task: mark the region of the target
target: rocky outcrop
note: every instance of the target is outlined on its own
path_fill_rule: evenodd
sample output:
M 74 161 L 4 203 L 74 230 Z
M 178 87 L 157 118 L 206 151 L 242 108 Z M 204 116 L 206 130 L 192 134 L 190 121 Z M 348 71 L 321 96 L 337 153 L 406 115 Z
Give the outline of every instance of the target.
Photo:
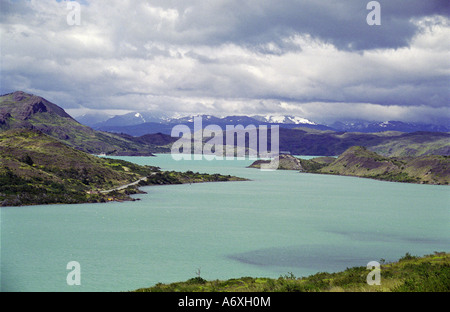
M 291 155 L 287 155 L 283 154 L 276 157 L 274 161 L 278 160 L 278 168 L 274 168 L 272 169 L 289 170 L 296 170 L 303 171 L 303 167 L 301 163 L 300 159 L 297 158 Z M 263 164 L 268 164 L 272 161 L 268 160 L 258 160 L 253 163 L 253 164 L 248 167 L 251 168 L 261 168 L 262 163 Z
M 20 91 L 0 96 L 0 129 L 3 131 L 11 129 L 20 129 L 37 130 L 61 141 L 72 147 L 92 154 L 127 155 L 152 156 L 156 148 L 144 142 L 137 142 L 133 137 L 127 138 L 115 134 L 96 131 L 79 123 L 68 114 L 60 107 L 39 96 L 30 94 Z
M 450 156 L 430 155 L 415 157 L 384 157 L 363 147 L 356 146 L 350 148 L 329 165 L 322 168 L 317 172 L 322 173 L 361 177 L 370 178 L 387 181 L 416 183 L 427 184 L 443 184 L 448 185 L 450 182 Z
M 414 157 L 385 157 L 380 155 L 361 146 L 353 146 L 348 149 L 337 158 L 329 157 L 318 157 L 310 159 L 301 159 L 288 155 L 279 155 L 279 167 L 274 169 L 297 170 L 302 172 L 340 175 L 361 177 L 387 181 L 428 184 L 447 185 L 450 183 L 450 156 L 429 155 Z M 255 168 L 261 168 L 261 164 L 265 164 L 271 162 L 268 160 L 258 160 L 248 167 Z

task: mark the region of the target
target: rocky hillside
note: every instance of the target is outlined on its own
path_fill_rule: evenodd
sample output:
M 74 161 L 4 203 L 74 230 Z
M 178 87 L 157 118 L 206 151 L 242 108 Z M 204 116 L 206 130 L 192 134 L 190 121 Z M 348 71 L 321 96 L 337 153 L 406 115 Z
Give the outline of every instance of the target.
M 416 157 L 384 157 L 363 147 L 356 146 L 349 149 L 341 155 L 332 163 L 318 170 L 321 173 L 355 176 L 391 181 L 433 184 L 449 184 L 450 180 L 450 156 L 428 155 Z
M 17 129 L 0 131 L 0 206 L 12 206 L 40 204 L 102 202 L 113 200 L 130 200 L 129 194 L 137 193 L 139 186 L 159 184 L 173 184 L 224 181 L 240 181 L 244 179 L 216 174 L 205 174 L 190 172 L 163 172 L 159 168 L 151 166 L 142 166 L 116 159 L 97 157 L 75 149 L 54 138 L 47 135 L 37 130 Z
M 432 155 L 427 155 L 415 157 L 385 157 L 358 145 L 349 148 L 337 158 L 331 157 L 318 157 L 307 160 L 294 157 L 290 155 L 280 155 L 280 164 L 279 169 L 297 170 L 301 172 L 330 174 L 370 178 L 388 181 L 417 183 L 430 184 L 443 184 L 448 185 L 450 181 L 450 156 Z M 260 168 L 262 163 L 269 163 L 269 160 L 258 160 L 248 167 L 255 168 Z
M 127 138 L 114 134 L 94 130 L 77 122 L 60 107 L 48 101 L 41 97 L 23 92 L 18 91 L 0 96 L 0 130 L 17 129 L 33 129 L 38 130 L 75 148 L 92 154 L 123 155 L 143 155 L 150 156 L 155 151 L 160 151 L 152 145 L 134 141 L 133 138 Z
M 368 146 L 369 149 L 381 155 L 393 157 L 421 156 L 430 155 L 437 155 L 450 156 L 450 134 L 441 132 L 416 132 L 412 133 L 404 133 L 397 137 L 387 137 L 381 142 L 375 145 Z
M 276 159 L 278 162 L 278 168 L 275 169 L 284 170 L 298 170 L 303 171 L 303 168 L 300 159 L 297 158 L 290 155 L 289 155 L 281 154 L 283 155 L 279 155 Z M 249 166 L 249 168 L 258 168 L 260 169 L 262 164 L 269 164 L 272 162 L 269 160 L 258 160 Z
M 0 132 L 0 205 L 4 206 L 38 204 L 61 203 L 96 202 L 105 201 L 109 197 L 101 195 L 98 191 L 104 190 L 134 182 L 139 179 L 148 176 L 157 171 L 158 168 L 138 166 L 131 163 L 97 157 L 75 149 L 37 130 L 17 129 Z M 119 196 L 123 199 L 127 196 Z

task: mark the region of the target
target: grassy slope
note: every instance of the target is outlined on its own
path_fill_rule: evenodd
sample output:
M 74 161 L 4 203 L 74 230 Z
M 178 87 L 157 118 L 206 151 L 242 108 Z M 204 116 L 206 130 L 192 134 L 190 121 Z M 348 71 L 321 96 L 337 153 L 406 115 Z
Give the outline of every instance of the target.
M 297 159 L 300 164 L 300 169 L 297 162 L 293 162 L 294 157 L 289 155 L 280 155 L 280 163 L 278 169 L 297 170 L 304 172 L 354 176 L 389 181 L 448 185 L 450 182 L 450 156 L 431 155 L 427 155 L 415 157 L 384 157 L 364 147 L 358 146 L 353 146 L 348 149 L 337 158 L 329 157 L 318 157 L 307 160 L 305 159 Z M 261 164 L 270 162 L 267 160 L 258 160 L 249 166 L 251 168 L 260 168 Z
M 341 155 L 332 163 L 316 171 L 321 173 L 345 175 L 363 177 L 389 181 L 437 184 L 449 184 L 450 180 L 450 156 L 431 155 L 415 157 L 396 158 L 390 157 L 384 157 L 363 147 L 356 146 L 350 148 Z
M 381 285 L 367 285 L 367 276 L 372 270 L 365 267 L 353 267 L 341 272 L 331 273 L 322 272 L 306 277 L 297 278 L 291 273 L 278 279 L 246 277 L 226 280 L 207 281 L 198 276 L 187 281 L 168 284 L 158 284 L 152 287 L 137 289 L 136 292 L 340 292 L 364 292 L 368 291 L 397 292 L 450 292 L 450 253 L 436 252 L 435 254 L 418 257 L 407 254 L 397 262 L 383 264 L 382 259 L 380 265 Z
M 239 180 L 235 177 L 218 175 L 212 175 L 189 172 L 184 173 L 176 172 L 162 172 L 158 167 L 141 166 L 125 161 L 97 157 L 75 149 L 55 139 L 36 130 L 14 129 L 0 132 L 0 205 L 7 206 L 60 203 L 103 202 L 109 200 L 130 200 L 129 194 L 138 193 L 137 186 L 131 187 L 122 191 L 116 191 L 101 195 L 100 190 L 107 190 L 134 182 L 144 177 L 149 177 L 146 182 L 142 181 L 139 185 L 170 184 Z
M 448 133 L 415 132 L 417 133 L 413 133 L 403 134 L 396 139 L 395 137 L 389 138 L 384 142 L 373 146 L 370 146 L 369 149 L 378 153 L 378 154 L 393 157 L 417 156 L 434 155 L 450 155 L 450 139 Z
M 4 205 L 11 205 L 61 203 L 94 202 L 107 200 L 109 198 L 95 193 L 95 191 L 109 188 L 133 182 L 144 176 L 151 174 L 156 168 L 137 166 L 133 164 L 112 160 L 99 158 L 75 149 L 59 141 L 36 130 L 14 129 L 0 132 L 0 178 L 2 182 L 0 186 L 0 201 Z

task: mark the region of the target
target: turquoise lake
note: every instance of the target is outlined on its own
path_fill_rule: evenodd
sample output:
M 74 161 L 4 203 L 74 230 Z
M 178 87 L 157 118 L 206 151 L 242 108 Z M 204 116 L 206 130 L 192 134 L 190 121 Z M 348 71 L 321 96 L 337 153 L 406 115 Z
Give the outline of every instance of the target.
M 335 272 L 354 266 L 366 266 L 369 261 L 395 261 L 407 253 L 420 256 L 450 249 L 450 187 L 387 182 L 351 177 L 307 174 L 294 171 L 264 171 L 246 168 L 252 160 L 174 161 L 169 154 L 155 157 L 119 157 L 140 164 L 156 165 L 166 170 L 229 174 L 247 178 L 252 181 L 153 186 L 141 188 L 148 194 L 134 195 L 139 201 L 118 203 L 63 205 L 50 205 L 0 208 L 1 226 L 1 291 L 127 291 L 156 284 L 187 280 L 198 275 L 209 280 L 235 278 L 246 276 L 278 278 L 289 273 L 299 276 L 306 276 L 320 272 Z M 66 267 L 71 260 L 80 263 L 81 285 L 68 286 L 66 279 L 71 270 Z

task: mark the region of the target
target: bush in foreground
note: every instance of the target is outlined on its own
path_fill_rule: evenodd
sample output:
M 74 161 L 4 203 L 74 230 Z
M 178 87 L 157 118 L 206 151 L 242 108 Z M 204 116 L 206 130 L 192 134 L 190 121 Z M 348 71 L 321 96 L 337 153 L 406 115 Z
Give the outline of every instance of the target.
M 137 289 L 136 292 L 331 292 L 335 291 L 354 292 L 372 291 L 397 292 L 450 292 L 450 254 L 445 252 L 435 252 L 434 254 L 421 257 L 412 256 L 408 253 L 396 262 L 381 265 L 381 285 L 367 285 L 367 276 L 371 270 L 364 267 L 353 267 L 341 272 L 333 273 L 322 272 L 306 277 L 297 278 L 291 273 L 277 279 L 269 278 L 263 278 L 245 277 L 223 281 L 218 280 L 212 281 L 207 281 L 198 276 L 187 281 L 168 284 L 159 283 L 153 287 Z

